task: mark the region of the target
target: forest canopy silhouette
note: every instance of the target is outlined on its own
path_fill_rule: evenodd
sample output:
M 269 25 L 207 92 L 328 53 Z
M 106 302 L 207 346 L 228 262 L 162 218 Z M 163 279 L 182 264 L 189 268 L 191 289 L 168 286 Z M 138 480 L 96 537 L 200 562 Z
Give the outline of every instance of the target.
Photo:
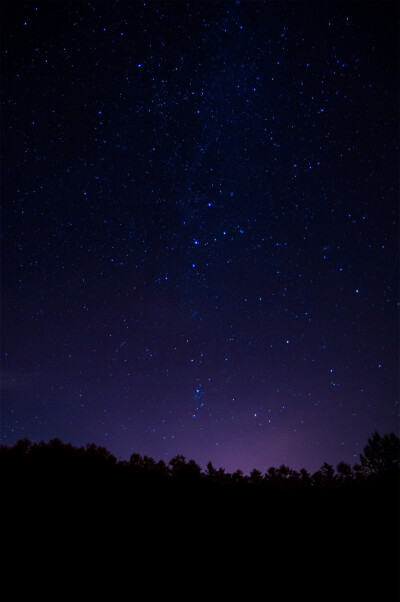
M 128 461 L 119 461 L 104 447 L 91 443 L 77 448 L 56 438 L 47 442 L 32 443 L 28 438 L 20 439 L 14 446 L 0 445 L 2 467 L 4 471 L 14 470 L 23 463 L 38 470 L 52 469 L 59 472 L 72 470 L 74 474 L 112 470 L 133 479 L 144 478 L 155 481 L 168 480 L 191 483 L 203 481 L 218 483 L 262 484 L 275 487 L 334 487 L 359 483 L 368 481 L 398 478 L 400 469 L 400 440 L 394 432 L 381 436 L 376 430 L 369 438 L 360 457 L 360 462 L 352 466 L 342 461 L 337 464 L 336 469 L 325 461 L 318 471 L 311 474 L 303 467 L 299 472 L 283 464 L 277 468 L 271 467 L 264 473 L 254 468 L 247 477 L 240 469 L 230 473 L 220 466 L 217 470 L 209 460 L 205 471 L 192 459 L 188 461 L 181 453 L 172 458 L 168 464 L 161 460 L 156 461 L 151 457 L 134 452 Z
M 356 465 L 340 462 L 336 467 L 324 462 L 319 470 L 311 474 L 305 469 L 296 471 L 283 464 L 263 472 L 255 468 L 246 476 L 239 470 L 229 473 L 209 462 L 204 470 L 193 460 L 177 455 L 168 463 L 134 452 L 128 460 L 119 461 L 105 448 L 92 443 L 78 448 L 59 439 L 36 443 L 21 438 L 14 446 L 1 445 L 1 474 L 2 600 L 19 601 L 183 601 L 259 601 L 379 601 L 398 600 L 400 440 L 395 433 L 381 435 L 375 431 L 369 438 Z

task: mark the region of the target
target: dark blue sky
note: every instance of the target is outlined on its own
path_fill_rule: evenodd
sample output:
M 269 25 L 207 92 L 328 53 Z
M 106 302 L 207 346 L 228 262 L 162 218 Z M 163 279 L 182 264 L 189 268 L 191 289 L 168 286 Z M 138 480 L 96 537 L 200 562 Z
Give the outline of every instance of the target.
M 25 436 L 35 441 L 55 437 L 80 445 L 93 441 L 125 460 L 134 451 L 168 461 L 179 452 L 203 465 L 209 460 L 230 470 L 287 465 L 315 470 L 324 462 L 355 462 L 372 430 L 399 432 L 398 329 L 398 10 L 395 2 L 7 2 L 2 2 L 2 354 L 1 441 L 10 444 Z

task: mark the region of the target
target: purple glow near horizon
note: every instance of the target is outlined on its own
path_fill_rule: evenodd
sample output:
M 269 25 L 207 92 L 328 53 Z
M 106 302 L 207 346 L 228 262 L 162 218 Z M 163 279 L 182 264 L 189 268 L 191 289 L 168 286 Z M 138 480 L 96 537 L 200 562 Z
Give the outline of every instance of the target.
M 125 460 L 133 451 L 167 461 L 177 454 L 232 471 L 267 470 L 272 464 L 315 470 L 325 461 L 355 463 L 370 433 L 399 432 L 398 359 L 398 54 L 394 3 L 322 3 L 244 2 L 26 3 L 4 2 L 3 7 L 3 147 L 1 443 L 11 444 L 25 436 L 34 441 L 56 437 L 79 446 L 93 441 Z

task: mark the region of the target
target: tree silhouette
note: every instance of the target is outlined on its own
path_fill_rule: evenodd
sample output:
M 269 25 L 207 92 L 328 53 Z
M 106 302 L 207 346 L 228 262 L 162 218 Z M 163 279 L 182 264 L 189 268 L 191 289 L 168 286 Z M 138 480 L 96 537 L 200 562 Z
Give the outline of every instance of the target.
M 234 482 L 241 482 L 244 480 L 243 471 L 239 469 L 238 468 L 231 476 L 231 481 Z
M 21 439 L 16 443 L 12 449 L 12 452 L 15 457 L 21 458 L 27 456 L 30 452 L 32 445 L 31 441 L 26 438 L 22 438 L 24 439 Z
M 386 434 L 382 436 L 376 431 L 368 439 L 363 451 L 365 452 L 360 455 L 361 468 L 365 475 L 370 476 L 381 476 L 398 471 L 400 466 L 400 440 L 395 433 Z
M 261 471 L 258 471 L 260 470 L 254 468 L 250 473 L 250 482 L 254 484 L 258 484 L 262 482 L 263 478 Z
M 128 461 L 117 462 L 116 458 L 105 448 L 92 443 L 78 448 L 55 437 L 47 443 L 43 441 L 34 444 L 27 438 L 21 439 L 12 447 L 1 445 L 0 450 L 3 464 L 7 461 L 6 471 L 14 463 L 25 467 L 36 466 L 39 474 L 51 474 L 60 479 L 67 474 L 83 477 L 91 471 L 100 474 L 104 466 L 109 471 L 116 465 L 118 474 L 129 474 L 144 483 L 143 479 L 158 482 L 167 479 L 186 481 L 208 481 L 212 483 L 240 483 L 263 484 L 280 489 L 312 487 L 332 488 L 369 480 L 384 475 L 388 477 L 398 475 L 400 467 L 400 441 L 395 433 L 380 435 L 375 431 L 368 439 L 360 458 L 360 463 L 353 466 L 345 462 L 339 462 L 335 471 L 332 465 L 324 462 L 319 470 L 311 476 L 305 468 L 297 472 L 283 464 L 278 468 L 270 467 L 264 475 L 257 469 L 253 469 L 249 476 L 244 476 L 240 469 L 230 474 L 221 467 L 217 470 L 209 460 L 204 474 L 199 465 L 193 460 L 186 461 L 185 457 L 180 454 L 171 459 L 168 465 L 162 460 L 156 461 L 151 457 L 133 453 Z
M 173 478 L 181 481 L 191 482 L 195 481 L 199 479 L 201 475 L 201 469 L 199 465 L 193 460 L 186 461 L 185 457 L 180 454 L 170 460 L 169 465 L 171 470 L 171 474 Z
M 315 472 L 312 476 L 313 484 L 317 487 L 329 488 L 334 486 L 336 482 L 334 470 L 333 466 L 325 462 L 324 462 L 319 470 Z
M 278 478 L 284 480 L 288 479 L 291 475 L 292 471 L 291 471 L 290 467 L 287 466 L 283 464 L 278 468 Z
M 304 468 L 302 468 L 299 472 L 299 484 L 302 486 L 308 487 L 312 484 L 312 480 L 311 476 L 308 471 Z
M 351 467 L 348 463 L 342 461 L 337 464 L 337 483 L 343 485 L 348 484 L 354 481 L 354 476 L 353 471 Z
M 7 562 L 4 578 L 9 600 L 51 601 L 128 599 L 132 589 L 132 566 L 135 570 L 136 599 L 186 600 L 193 583 L 203 588 L 196 599 L 236 600 L 249 599 L 303 600 L 309 602 L 352 599 L 359 602 L 398 599 L 390 566 L 395 565 L 398 552 L 394 535 L 398 526 L 398 491 L 392 484 L 396 484 L 397 440 L 395 436 L 378 437 L 375 433 L 368 442 L 358 469 L 340 461 L 336 474 L 331 464 L 324 463 L 312 479 L 306 468 L 297 472 L 284 465 L 269 468 L 265 476 L 256 468 L 247 477 L 239 470 L 229 474 L 209 462 L 204 475 L 196 462 L 178 454 L 168 464 L 134 452 L 128 461 L 117 462 L 109 451 L 92 443 L 78 448 L 57 439 L 32 444 L 28 439 L 18 441 L 13 447 L 0 446 L 2 473 L 3 525 Z M 315 554 L 294 554 L 292 566 L 274 559 L 290 547 L 298 551 L 307 539 L 315 549 Z M 339 570 L 330 585 L 329 598 L 321 598 L 325 576 L 318 581 L 322 562 Z M 238 579 L 219 579 L 218 591 L 214 585 L 222 557 L 237 568 Z M 266 562 L 278 579 L 268 581 L 267 588 L 255 577 L 254 566 L 258 570 Z M 207 544 L 211 568 L 196 582 L 197 567 L 204 561 L 199 541 Z M 79 591 L 79 580 L 70 569 L 72 560 L 94 578 L 86 580 L 85 591 Z M 50 592 L 42 591 L 45 586 L 35 579 L 44 563 L 49 568 Z M 35 554 L 26 556 L 20 553 L 20 541 L 36 541 Z M 298 595 L 303 579 L 287 579 L 287 566 L 298 577 L 310 570 L 310 579 Z M 72 584 L 67 597 L 53 598 L 60 584 Z M 376 470 L 390 476 L 387 481 L 375 478 Z M 149 582 L 155 581 L 154 597 L 148 597 Z M 129 537 L 135 542 L 126 558 L 126 544 Z M 340 560 L 345 568 L 338 565 L 337 544 L 340 539 Z M 269 541 L 266 551 L 260 551 L 260 541 Z M 105 592 L 99 575 L 109 584 Z M 353 575 L 351 592 L 348 588 L 349 575 Z M 29 579 L 19 580 L 19 574 L 28 574 Z M 290 582 L 289 589 L 282 589 L 285 581 Z M 360 580 L 359 575 L 365 568 L 365 577 Z M 149 555 L 154 559 L 147 567 Z M 181 570 L 176 579 L 176 566 Z M 266 514 L 274 519 L 266 522 Z
M 166 478 L 169 476 L 169 471 L 168 467 L 165 462 L 161 459 L 156 463 L 154 468 L 157 475 L 161 477 Z
M 268 481 L 272 483 L 278 480 L 279 476 L 278 470 L 274 467 L 270 467 L 267 471 L 265 475 L 265 477 Z
M 178 454 L 170 460 L 169 465 L 171 470 L 171 474 L 174 479 L 178 478 L 182 476 L 183 474 L 186 462 L 185 456 L 181 455 L 183 454 Z
M 326 486 L 333 486 L 335 483 L 335 474 L 334 467 L 330 464 L 326 462 L 325 461 L 322 465 L 320 470 L 321 472 L 323 484 Z
M 216 470 L 211 461 L 210 460 L 207 464 L 206 469 L 206 476 L 211 479 L 213 479 L 214 478 L 216 474 Z
M 223 467 L 219 467 L 219 468 L 216 472 L 215 476 L 217 481 L 222 482 L 223 482 L 228 480 L 228 477 L 226 473 L 225 474 L 225 470 Z
M 105 462 L 111 464 L 116 464 L 117 460 L 105 447 L 99 446 L 93 443 L 89 444 L 89 442 L 86 446 L 86 455 L 97 459 L 97 460 Z
M 186 479 L 189 480 L 197 480 L 200 478 L 201 474 L 201 469 L 199 465 L 192 459 L 190 460 L 189 460 L 184 469 L 184 474 Z
M 130 457 L 129 463 L 131 467 L 137 471 L 142 471 L 144 468 L 144 463 L 143 459 L 141 455 L 137 453 L 132 453 Z

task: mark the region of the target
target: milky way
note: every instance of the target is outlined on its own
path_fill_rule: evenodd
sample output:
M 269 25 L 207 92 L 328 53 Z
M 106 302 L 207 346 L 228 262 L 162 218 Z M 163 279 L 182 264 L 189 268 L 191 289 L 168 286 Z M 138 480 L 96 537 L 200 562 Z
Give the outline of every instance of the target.
M 286 465 L 315 470 L 324 462 L 355 461 L 372 431 L 398 431 L 398 85 L 397 6 L 390 2 L 325 3 L 279 2 L 6 2 L 2 3 L 3 96 L 2 105 L 2 442 L 10 444 L 25 436 L 34 441 L 56 437 L 79 446 L 93 441 L 125 460 L 135 451 L 168 461 L 179 452 L 203 465 L 209 460 L 230 470 Z

